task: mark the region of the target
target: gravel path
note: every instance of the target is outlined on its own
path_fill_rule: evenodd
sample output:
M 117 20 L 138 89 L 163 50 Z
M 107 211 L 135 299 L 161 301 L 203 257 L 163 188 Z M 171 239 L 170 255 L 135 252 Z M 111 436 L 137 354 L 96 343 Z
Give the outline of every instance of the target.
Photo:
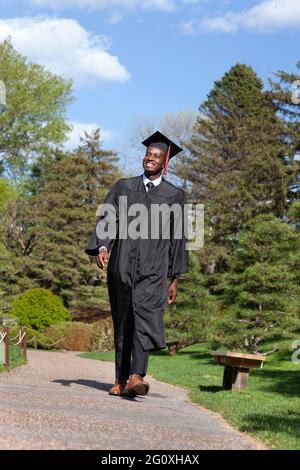
M 97 449 L 114 450 L 135 449 L 196 450 L 209 449 L 259 449 L 263 448 L 252 439 L 232 429 L 217 415 L 188 402 L 186 390 L 160 382 L 150 378 L 150 392 L 148 396 L 131 399 L 109 396 L 107 392 L 111 386 L 114 375 L 114 364 L 79 358 L 76 352 L 61 352 L 29 351 L 28 364 L 9 373 L 0 374 L 0 394 L 1 410 L 0 433 L 0 449 Z

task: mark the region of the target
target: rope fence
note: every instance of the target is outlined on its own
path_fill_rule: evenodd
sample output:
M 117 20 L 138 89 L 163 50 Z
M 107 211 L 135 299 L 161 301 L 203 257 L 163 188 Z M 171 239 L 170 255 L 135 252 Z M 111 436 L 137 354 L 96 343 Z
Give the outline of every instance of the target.
M 26 335 L 26 331 L 22 333 L 21 329 L 19 332 L 19 335 L 17 336 L 19 339 L 17 343 L 11 343 L 16 346 L 22 344 L 22 342 Z
M 5 339 L 6 335 L 6 333 L 2 333 L 4 334 L 0 333 L 1 335 L 0 343 Z
M 14 338 L 10 339 L 9 336 L 9 328 L 4 326 L 3 331 L 0 331 L 0 364 L 3 364 L 8 370 L 9 366 L 9 353 L 10 345 L 18 346 L 22 352 L 25 360 L 27 359 L 27 331 L 26 327 L 21 328 L 18 333 Z M 17 338 L 18 342 L 14 342 Z
M 9 326 L 3 326 L 2 332 L 0 329 L 0 365 L 4 365 L 8 370 L 9 366 L 9 352 L 10 346 L 18 346 L 23 355 L 25 360 L 27 360 L 27 345 L 32 344 L 32 345 L 36 351 L 38 349 L 38 345 L 44 349 L 50 349 L 62 342 L 65 338 L 63 337 L 56 341 L 48 344 L 40 344 L 41 342 L 34 334 L 29 340 L 26 327 L 20 328 L 17 335 L 11 338 L 10 339 L 9 332 Z

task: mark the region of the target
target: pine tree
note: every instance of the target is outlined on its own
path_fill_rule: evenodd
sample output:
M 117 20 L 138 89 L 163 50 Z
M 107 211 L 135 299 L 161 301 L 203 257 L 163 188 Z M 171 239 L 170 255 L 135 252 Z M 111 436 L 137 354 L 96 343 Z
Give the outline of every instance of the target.
M 287 148 L 286 155 L 286 159 L 290 174 L 289 189 L 288 197 L 291 202 L 300 198 L 300 73 L 289 73 L 281 70 L 275 73 L 275 80 L 269 80 L 271 89 L 270 96 L 274 103 L 277 111 L 283 123 L 281 138 Z M 300 60 L 297 64 L 297 69 L 300 70 Z
M 94 174 L 95 182 L 100 190 L 102 189 L 106 193 L 108 188 L 110 189 L 116 179 L 116 175 L 120 177 L 121 173 L 117 169 L 116 165 L 118 161 L 118 155 L 109 150 L 105 150 L 101 148 L 101 142 L 100 129 L 97 129 L 91 133 L 84 132 L 84 137 L 80 137 L 81 145 L 77 152 L 79 155 L 83 154 L 91 162 L 95 164 L 95 170 Z
M 199 269 L 199 257 L 194 253 L 190 251 L 190 266 L 189 273 L 184 276 L 179 282 L 178 297 L 176 303 L 168 308 L 165 317 L 167 344 L 170 354 L 175 355 L 178 350 L 192 344 L 204 342 L 207 340 L 209 330 L 212 316 L 214 311 L 214 306 L 207 289 L 204 286 L 204 278 Z
M 300 237 L 295 228 L 271 215 L 258 216 L 247 223 L 241 235 L 236 253 L 236 257 L 234 269 L 223 276 L 223 280 L 216 288 L 223 302 L 219 315 L 215 318 L 212 337 L 214 347 L 224 346 L 256 353 L 260 345 L 267 340 L 289 337 L 300 328 L 300 302 L 299 263 Z
M 282 123 L 276 115 L 276 109 L 269 95 L 263 91 L 263 84 L 251 67 L 237 63 L 221 80 L 216 82 L 207 99 L 200 107 L 200 115 L 196 123 L 190 147 L 192 156 L 187 163 L 189 176 L 192 186 L 193 197 L 204 203 L 212 232 L 211 242 L 233 245 L 243 223 L 258 213 L 274 213 L 279 216 L 285 213 L 286 205 L 287 169 L 285 159 L 286 146 L 280 139 Z

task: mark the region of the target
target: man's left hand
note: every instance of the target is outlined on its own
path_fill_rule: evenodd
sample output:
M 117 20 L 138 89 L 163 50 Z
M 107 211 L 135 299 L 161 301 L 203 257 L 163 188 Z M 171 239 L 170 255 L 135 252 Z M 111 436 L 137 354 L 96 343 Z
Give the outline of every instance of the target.
M 175 301 L 177 296 L 177 288 L 178 284 L 177 279 L 174 279 L 171 283 L 168 288 L 168 303 L 169 305 L 174 304 Z

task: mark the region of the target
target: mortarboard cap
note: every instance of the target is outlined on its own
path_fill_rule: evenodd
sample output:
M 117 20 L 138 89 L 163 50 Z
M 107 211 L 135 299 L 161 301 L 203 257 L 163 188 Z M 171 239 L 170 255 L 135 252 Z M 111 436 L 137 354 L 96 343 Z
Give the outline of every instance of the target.
M 153 146 L 160 148 L 162 150 L 167 153 L 165 164 L 164 173 L 166 176 L 168 164 L 170 159 L 182 151 L 182 148 L 181 148 L 160 132 L 158 130 L 141 143 L 144 145 L 148 148 L 148 147 Z

